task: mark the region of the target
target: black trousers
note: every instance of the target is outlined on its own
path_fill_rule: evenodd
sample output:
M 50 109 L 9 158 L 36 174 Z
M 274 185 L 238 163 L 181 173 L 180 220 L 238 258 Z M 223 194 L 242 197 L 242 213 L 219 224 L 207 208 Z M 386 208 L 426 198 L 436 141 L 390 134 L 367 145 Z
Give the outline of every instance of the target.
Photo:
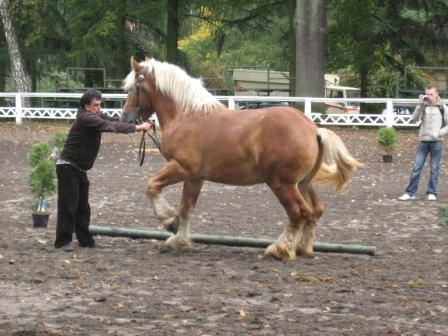
M 72 241 L 73 232 L 75 233 L 78 241 L 81 246 L 93 246 L 94 240 L 89 231 L 90 217 L 91 212 L 89 202 L 89 181 L 86 173 L 80 170 L 74 166 L 69 164 L 56 165 L 58 184 L 57 216 L 56 237 L 54 246 L 58 248 Z

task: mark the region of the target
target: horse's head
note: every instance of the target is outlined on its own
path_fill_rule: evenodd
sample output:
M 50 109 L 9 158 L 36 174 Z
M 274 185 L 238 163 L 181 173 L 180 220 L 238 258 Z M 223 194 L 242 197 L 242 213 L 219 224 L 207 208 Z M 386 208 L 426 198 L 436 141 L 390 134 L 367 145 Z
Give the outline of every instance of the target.
M 122 112 L 121 121 L 130 123 L 134 123 L 138 120 L 146 121 L 154 112 L 154 108 L 151 99 L 151 93 L 154 92 L 154 87 L 152 83 L 149 79 L 150 75 L 142 64 L 138 63 L 132 56 L 131 61 L 131 65 L 133 70 L 129 73 L 124 81 L 123 88 L 129 93 Z

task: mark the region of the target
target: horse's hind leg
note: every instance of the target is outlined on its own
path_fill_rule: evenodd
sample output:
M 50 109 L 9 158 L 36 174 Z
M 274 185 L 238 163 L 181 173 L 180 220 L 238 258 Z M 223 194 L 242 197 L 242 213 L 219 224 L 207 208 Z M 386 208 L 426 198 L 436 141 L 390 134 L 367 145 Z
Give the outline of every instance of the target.
M 176 210 L 170 206 L 166 200 L 161 194 L 162 189 L 166 186 L 171 185 L 186 180 L 188 176 L 187 172 L 175 161 L 170 161 L 151 177 L 148 183 L 147 190 L 147 194 L 157 217 L 168 231 L 177 232 L 179 221 L 178 214 Z
M 324 208 L 322 203 L 318 197 L 313 187 L 309 184 L 305 186 L 298 185 L 304 196 L 313 208 L 314 213 L 311 220 L 304 220 L 303 229 L 303 233 L 298 245 L 297 246 L 296 251 L 298 255 L 304 255 L 310 257 L 312 257 L 314 254 L 313 250 L 314 232 L 316 224 L 323 213 Z
M 179 227 L 177 233 L 166 240 L 166 244 L 174 248 L 188 247 L 192 244 L 189 239 L 190 229 L 190 223 L 189 216 L 192 209 L 196 204 L 198 198 L 204 181 L 185 181 L 183 188 L 183 193 L 178 215 L 179 221 Z
M 266 248 L 265 255 L 274 257 L 285 261 L 288 260 L 294 260 L 296 257 L 296 250 L 302 238 L 303 232 L 303 226 L 306 220 L 310 220 L 313 215 L 313 210 L 308 203 L 299 190 L 297 184 L 291 185 L 270 184 L 269 185 L 287 212 L 289 218 L 289 222 L 286 228 L 276 241 L 276 242 Z

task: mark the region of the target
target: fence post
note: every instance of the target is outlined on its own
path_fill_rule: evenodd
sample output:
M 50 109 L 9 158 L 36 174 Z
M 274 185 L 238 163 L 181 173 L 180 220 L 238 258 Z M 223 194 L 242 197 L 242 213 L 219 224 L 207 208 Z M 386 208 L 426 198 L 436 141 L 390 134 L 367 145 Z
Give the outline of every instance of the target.
M 228 100 L 228 108 L 232 110 L 235 110 L 235 99 L 234 101 L 233 97 L 229 97 Z
M 22 97 L 20 93 L 18 91 L 15 96 L 15 104 L 16 120 L 16 124 L 21 124 L 22 122 Z
M 306 98 L 304 104 L 304 112 L 307 117 L 311 120 L 312 120 L 311 100 L 310 98 Z
M 393 104 L 392 100 L 388 99 L 386 103 L 386 127 L 393 127 L 394 123 L 394 119 Z

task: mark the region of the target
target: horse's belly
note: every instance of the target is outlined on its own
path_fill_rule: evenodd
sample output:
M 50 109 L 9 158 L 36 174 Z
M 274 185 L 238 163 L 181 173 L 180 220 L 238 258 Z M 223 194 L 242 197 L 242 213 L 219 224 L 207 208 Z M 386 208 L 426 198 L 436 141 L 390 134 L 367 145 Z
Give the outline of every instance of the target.
M 251 177 L 252 178 L 244 177 L 235 177 L 233 178 L 229 176 L 224 176 L 226 177 L 217 177 L 203 178 L 206 180 L 213 182 L 231 185 L 240 186 L 247 186 L 261 183 L 264 181 L 259 177 L 255 178 Z
M 214 182 L 233 185 L 251 185 L 263 182 L 262 177 L 258 174 L 258 170 L 255 164 L 251 164 L 250 162 L 242 162 L 238 164 L 226 165 L 213 165 L 208 169 L 203 169 L 203 179 L 208 180 Z

